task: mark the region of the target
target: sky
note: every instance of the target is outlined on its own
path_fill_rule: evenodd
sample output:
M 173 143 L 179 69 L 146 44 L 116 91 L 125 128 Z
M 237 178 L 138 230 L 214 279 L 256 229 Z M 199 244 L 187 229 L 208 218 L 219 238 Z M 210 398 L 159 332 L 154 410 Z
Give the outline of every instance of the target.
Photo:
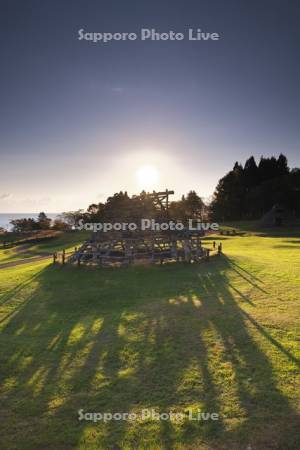
M 299 33 L 300 4 L 298 0 L 137 0 L 63 0 L 0 0 L 0 155 L 1 167 L 0 190 L 0 213 L 19 212 L 58 212 L 87 208 L 89 204 L 104 201 L 110 195 L 121 190 L 137 195 L 142 189 L 154 190 L 174 189 L 176 198 L 193 189 L 206 199 L 212 194 L 219 179 L 232 168 L 235 161 L 244 162 L 250 156 L 278 156 L 282 151 L 288 158 L 290 167 L 299 167 L 300 104 L 299 99 Z M 86 32 L 137 33 L 138 39 L 130 41 L 92 42 L 78 39 L 80 28 Z M 140 31 L 143 27 L 167 33 L 171 30 L 185 34 L 182 41 L 140 40 Z M 189 28 L 220 34 L 220 40 L 190 41 L 187 37 Z

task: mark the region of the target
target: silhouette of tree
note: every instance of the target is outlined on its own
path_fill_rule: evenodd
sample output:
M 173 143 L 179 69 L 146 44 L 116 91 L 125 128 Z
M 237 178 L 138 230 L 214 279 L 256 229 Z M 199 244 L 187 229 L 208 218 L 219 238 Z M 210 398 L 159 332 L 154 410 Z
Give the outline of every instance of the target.
M 287 158 L 281 153 L 278 158 L 273 157 L 269 158 L 261 157 L 258 167 L 253 156 L 248 159 L 243 168 L 239 163 L 235 163 L 233 169 L 222 178 L 218 182 L 210 207 L 211 218 L 215 220 L 226 220 L 257 219 L 274 206 L 274 204 L 279 204 L 283 207 L 292 211 L 296 214 L 300 213 L 299 201 L 300 183 L 299 169 L 289 170 Z

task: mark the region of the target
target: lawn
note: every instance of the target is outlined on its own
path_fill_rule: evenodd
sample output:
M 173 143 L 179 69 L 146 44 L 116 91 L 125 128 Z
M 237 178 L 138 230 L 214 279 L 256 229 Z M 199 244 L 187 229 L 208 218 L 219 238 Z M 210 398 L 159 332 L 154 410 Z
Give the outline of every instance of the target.
M 0 268 L 2 263 L 6 263 L 20 260 L 26 258 L 30 258 L 41 255 L 52 254 L 55 252 L 63 249 L 68 250 L 73 250 L 74 248 L 79 246 L 89 237 L 90 233 L 85 231 L 75 232 L 56 232 L 57 236 L 53 233 L 54 235 L 53 239 L 50 239 L 45 241 L 37 239 L 36 242 L 24 243 L 8 248 L 0 248 Z M 9 242 L 9 237 L 4 238 Z M 2 235 L 2 242 L 4 239 Z
M 300 233 L 283 231 L 275 234 L 246 234 L 242 236 L 222 236 L 224 255 L 200 264 L 169 264 L 157 266 L 110 269 L 94 269 L 51 265 L 48 261 L 0 270 L 0 369 L 1 373 L 0 434 L 0 450 L 103 450 L 159 449 L 230 450 L 295 450 L 300 448 L 299 318 L 300 314 Z M 98 422 L 78 421 L 78 412 L 129 412 L 138 414 L 145 408 L 163 412 L 185 413 L 185 419 L 178 421 L 137 420 Z M 188 411 L 217 413 L 219 420 L 190 421 Z

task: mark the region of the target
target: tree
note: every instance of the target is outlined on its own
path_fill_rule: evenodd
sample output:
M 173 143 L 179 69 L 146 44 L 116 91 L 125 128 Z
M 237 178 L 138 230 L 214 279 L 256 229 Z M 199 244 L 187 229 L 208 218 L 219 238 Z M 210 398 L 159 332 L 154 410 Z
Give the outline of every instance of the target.
M 10 221 L 10 223 L 13 227 L 13 230 L 11 231 L 18 232 L 27 232 L 35 230 L 39 229 L 38 228 L 37 222 L 32 218 L 25 218 L 21 219 L 17 219 Z
M 188 192 L 187 196 L 184 201 L 184 206 L 186 214 L 188 218 L 201 219 L 201 221 L 205 210 L 205 205 L 203 201 L 200 196 L 198 196 L 196 192 L 192 190 Z
M 37 222 L 40 229 L 49 229 L 51 225 L 51 219 L 47 217 L 45 213 L 44 212 L 40 212 L 38 216 L 38 222 Z
M 116 193 L 112 196 L 107 198 L 103 213 L 104 219 L 117 222 L 128 221 L 131 217 L 130 211 L 131 209 L 131 200 L 128 195 L 126 191 L 124 192 L 120 191 L 119 193 Z
M 214 193 L 212 202 L 210 208 L 211 217 L 215 220 L 223 221 L 224 220 L 241 220 L 245 206 L 244 200 L 245 196 L 245 188 L 242 182 L 242 176 L 243 170 L 241 166 L 236 163 L 233 170 L 228 173 L 222 178 L 219 181 Z
M 253 156 L 248 159 L 243 168 L 239 163 L 235 163 L 233 169 L 219 181 L 214 193 L 213 199 L 210 205 L 211 217 L 215 220 L 227 220 L 256 219 L 260 217 L 277 203 L 291 210 L 299 212 L 299 177 L 297 173 L 299 169 L 290 170 L 288 166 L 287 158 L 281 153 L 278 158 L 273 157 L 269 158 L 261 157 L 258 167 Z
M 56 218 L 54 221 L 52 228 L 55 230 L 62 231 L 67 231 L 71 229 L 71 225 L 65 222 L 61 219 L 60 218 Z
M 94 223 L 103 221 L 104 215 L 105 205 L 102 203 L 97 203 L 99 204 L 92 203 L 94 204 L 89 205 L 86 215 L 86 221 Z
M 251 156 L 246 162 L 244 166 L 243 173 L 244 184 L 247 190 L 249 190 L 258 183 L 259 179 L 258 168 L 255 160 L 253 156 Z
M 287 175 L 289 172 L 288 162 L 286 156 L 285 156 L 282 154 L 280 154 L 277 161 L 277 166 L 278 176 L 280 176 Z
M 193 190 L 190 190 L 186 196 L 182 196 L 181 200 L 171 202 L 169 212 L 171 217 L 176 220 L 182 220 L 185 222 L 189 219 L 196 219 L 203 220 L 203 218 L 206 213 L 207 208 L 204 202 L 200 196 Z
M 80 219 L 85 217 L 82 209 L 78 209 L 80 210 L 74 211 L 64 212 L 60 215 L 58 217 L 60 220 L 66 223 L 72 228 L 76 227 Z

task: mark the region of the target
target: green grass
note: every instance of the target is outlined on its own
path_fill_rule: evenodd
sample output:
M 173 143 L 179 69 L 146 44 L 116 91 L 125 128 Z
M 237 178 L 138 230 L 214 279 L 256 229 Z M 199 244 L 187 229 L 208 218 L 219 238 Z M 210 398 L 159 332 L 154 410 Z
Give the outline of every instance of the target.
M 297 450 L 300 443 L 299 413 L 300 387 L 299 379 L 300 251 L 300 235 L 284 232 L 279 236 L 249 236 L 222 237 L 225 256 L 212 258 L 209 263 L 187 265 L 180 264 L 122 269 L 95 269 L 55 266 L 42 262 L 0 271 L 0 365 L 1 375 L 0 432 L 1 450 L 33 450 L 166 449 L 223 450 Z M 129 421 L 98 422 L 78 421 L 78 409 L 93 412 L 139 412 L 146 407 L 161 411 L 184 412 L 188 410 L 219 413 L 220 420 L 203 422 L 184 420 L 178 423 L 165 421 Z
M 58 236 L 48 240 L 35 243 L 26 244 L 26 249 L 20 251 L 22 246 L 17 246 L 10 248 L 0 249 L 0 264 L 5 263 L 22 260 L 23 259 L 45 254 L 52 254 L 57 251 L 64 249 L 68 250 L 72 250 L 76 247 L 80 246 L 90 235 L 92 233 L 84 231 L 78 232 L 70 232 L 58 233 Z

